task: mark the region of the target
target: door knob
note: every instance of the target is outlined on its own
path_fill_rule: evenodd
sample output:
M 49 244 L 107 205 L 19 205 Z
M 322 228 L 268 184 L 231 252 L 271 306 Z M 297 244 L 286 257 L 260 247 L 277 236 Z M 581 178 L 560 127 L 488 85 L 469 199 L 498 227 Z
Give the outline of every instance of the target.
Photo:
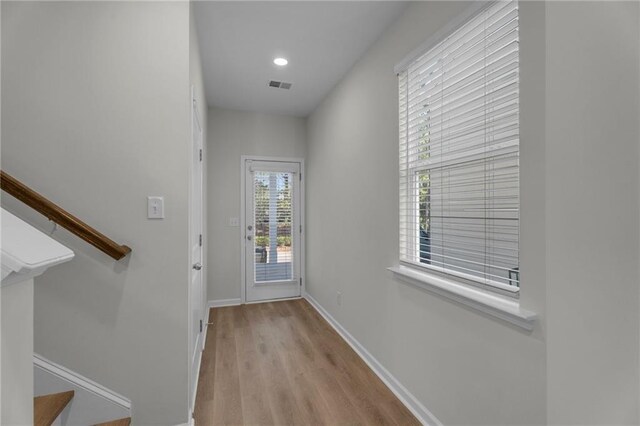
M 252 236 L 250 235 L 248 235 L 247 238 L 247 240 L 251 241 L 252 240 Z
M 198 271 L 202 269 L 202 267 L 201 263 L 195 263 L 192 267 L 193 269 Z
M 252 225 L 248 225 L 247 229 L 250 231 L 254 228 L 253 227 Z

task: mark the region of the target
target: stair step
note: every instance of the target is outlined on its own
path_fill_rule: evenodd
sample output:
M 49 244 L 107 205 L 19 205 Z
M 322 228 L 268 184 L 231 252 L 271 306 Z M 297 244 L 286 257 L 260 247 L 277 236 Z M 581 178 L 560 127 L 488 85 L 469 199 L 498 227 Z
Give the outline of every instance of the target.
M 128 418 L 124 418 L 107 422 L 101 423 L 93 426 L 129 426 L 131 421 L 131 417 L 126 417 Z
M 34 397 L 34 426 L 50 426 L 57 418 L 74 396 L 74 390 L 70 391 Z

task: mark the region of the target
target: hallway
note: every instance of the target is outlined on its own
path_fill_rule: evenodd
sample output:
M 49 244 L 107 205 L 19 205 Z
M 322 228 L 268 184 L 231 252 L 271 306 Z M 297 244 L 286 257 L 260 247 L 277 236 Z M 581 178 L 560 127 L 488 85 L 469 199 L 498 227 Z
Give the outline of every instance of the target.
M 315 310 L 306 300 L 296 300 L 211 309 L 209 320 L 215 324 L 209 328 L 201 366 L 195 412 L 195 422 L 197 426 L 217 424 L 420 424 L 413 416 L 347 344 Z

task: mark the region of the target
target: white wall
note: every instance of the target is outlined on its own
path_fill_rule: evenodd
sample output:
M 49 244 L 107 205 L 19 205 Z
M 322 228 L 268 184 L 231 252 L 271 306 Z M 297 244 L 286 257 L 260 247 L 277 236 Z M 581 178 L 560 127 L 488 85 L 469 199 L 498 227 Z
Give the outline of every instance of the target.
M 209 249 L 207 278 L 209 300 L 240 299 L 241 295 L 240 278 L 240 228 L 229 226 L 229 217 L 240 217 L 240 160 L 242 155 L 304 158 L 306 153 L 306 134 L 305 119 L 288 116 L 235 111 L 215 108 L 209 109 L 207 163 L 209 168 L 208 179 L 208 223 Z
M 135 424 L 175 424 L 187 421 L 188 334 L 187 325 L 188 219 L 187 203 L 190 159 L 189 2 L 2 2 L 2 168 L 120 243 L 133 248 L 130 258 L 117 262 L 62 229 L 53 234 L 76 252 L 74 260 L 51 271 L 35 281 L 35 350 L 42 355 L 132 399 Z M 50 223 L 9 196 L 2 197 L 3 206 L 42 229 L 51 230 Z M 146 196 L 165 195 L 166 219 L 146 220 Z
M 393 279 L 384 269 L 398 262 L 397 82 L 392 66 L 465 7 L 465 3 L 417 2 L 380 38 L 308 119 L 307 200 L 307 290 L 428 408 L 445 424 L 637 423 L 639 394 L 638 235 L 638 100 L 638 3 L 520 3 L 521 41 L 521 305 L 541 315 L 531 335 Z M 336 291 L 342 291 L 342 306 L 337 306 Z
M 638 272 L 638 152 L 640 107 L 638 90 L 639 38 L 638 2 L 553 2 L 547 5 L 546 26 L 547 56 L 546 69 L 546 162 L 547 228 L 548 400 L 549 422 L 557 424 L 635 424 L 639 423 L 638 402 L 638 335 L 639 331 L 638 290 L 640 279 Z

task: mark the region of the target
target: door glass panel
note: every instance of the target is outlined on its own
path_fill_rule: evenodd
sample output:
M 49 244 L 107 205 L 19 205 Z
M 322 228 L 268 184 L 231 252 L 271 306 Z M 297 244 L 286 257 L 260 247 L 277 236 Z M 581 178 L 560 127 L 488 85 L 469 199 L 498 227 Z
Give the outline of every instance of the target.
M 284 281 L 292 280 L 293 275 L 292 238 L 292 184 L 293 174 L 289 172 L 267 172 L 255 171 L 254 176 L 254 214 L 255 282 Z

